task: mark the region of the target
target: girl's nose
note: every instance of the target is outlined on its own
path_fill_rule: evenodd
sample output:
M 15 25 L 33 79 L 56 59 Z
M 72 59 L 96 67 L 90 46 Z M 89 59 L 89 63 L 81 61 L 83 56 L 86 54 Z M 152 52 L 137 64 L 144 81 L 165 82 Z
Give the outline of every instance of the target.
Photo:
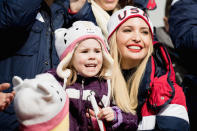
M 97 55 L 93 52 L 92 52 L 90 53 L 89 54 L 89 60 L 95 60 L 96 56 Z

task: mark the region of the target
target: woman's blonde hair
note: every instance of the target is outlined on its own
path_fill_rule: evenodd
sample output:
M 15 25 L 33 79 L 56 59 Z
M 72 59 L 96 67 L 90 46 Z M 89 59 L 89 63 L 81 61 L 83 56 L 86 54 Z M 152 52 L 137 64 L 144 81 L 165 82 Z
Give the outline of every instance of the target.
M 140 85 L 141 80 L 145 71 L 146 66 L 147 62 L 153 51 L 153 45 L 151 42 L 149 48 L 148 53 L 146 56 L 137 67 L 136 71 L 134 73 L 129 79 L 127 82 L 126 82 L 122 73 L 120 65 L 121 65 L 121 53 L 118 48 L 117 45 L 116 37 L 118 28 L 109 39 L 110 53 L 111 55 L 114 60 L 114 67 L 112 71 L 112 96 L 114 99 L 119 108 L 121 108 L 123 111 L 128 112 L 135 113 L 136 109 L 138 105 L 138 89 Z

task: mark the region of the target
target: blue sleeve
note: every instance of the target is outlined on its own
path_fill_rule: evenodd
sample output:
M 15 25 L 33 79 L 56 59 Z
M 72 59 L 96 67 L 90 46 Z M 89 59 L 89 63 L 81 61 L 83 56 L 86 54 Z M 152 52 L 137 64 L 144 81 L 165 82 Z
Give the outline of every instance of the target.
M 3 28 L 20 27 L 28 26 L 30 24 L 34 21 L 37 14 L 39 10 L 41 3 L 44 0 L 1 0 L 0 3 L 0 26 L 1 30 Z
M 121 130 L 128 131 L 126 130 L 131 131 L 136 131 L 138 126 L 137 123 L 138 120 L 137 115 L 136 115 L 129 113 L 124 112 L 119 108 L 117 106 L 113 106 L 112 109 L 115 111 L 116 115 L 115 114 L 116 118 L 115 121 L 114 121 L 112 126 L 113 130 Z
M 86 3 L 84 5 L 77 13 L 73 14 L 72 14 L 68 12 L 70 3 L 69 4 L 69 0 L 65 3 L 65 5 L 67 10 L 65 16 L 66 14 L 65 19 L 66 19 L 65 22 L 65 28 L 68 28 L 72 26 L 72 22 L 73 24 L 74 22 L 79 20 L 86 21 L 91 21 L 97 25 L 95 16 L 94 16 L 91 5 L 87 0 Z
M 171 8 L 169 21 L 170 31 L 170 35 L 172 39 L 174 45 L 176 49 L 192 49 L 196 50 L 197 48 L 197 14 L 197 2 L 193 0 L 180 0 L 174 4 Z

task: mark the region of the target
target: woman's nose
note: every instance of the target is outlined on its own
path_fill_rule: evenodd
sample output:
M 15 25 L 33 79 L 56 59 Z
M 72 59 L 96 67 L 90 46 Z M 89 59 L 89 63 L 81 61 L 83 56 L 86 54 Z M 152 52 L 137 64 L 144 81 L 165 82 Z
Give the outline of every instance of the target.
M 140 42 L 141 40 L 140 33 L 136 32 L 134 34 L 133 32 L 132 40 L 135 42 Z

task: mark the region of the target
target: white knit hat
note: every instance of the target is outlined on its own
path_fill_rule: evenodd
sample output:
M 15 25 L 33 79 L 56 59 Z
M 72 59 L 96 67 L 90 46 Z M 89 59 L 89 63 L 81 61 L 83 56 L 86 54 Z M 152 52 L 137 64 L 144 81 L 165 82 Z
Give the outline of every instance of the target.
M 108 31 L 108 41 L 112 35 L 118 27 L 128 20 L 129 18 L 138 17 L 142 18 L 147 24 L 149 27 L 151 31 L 153 37 L 153 26 L 151 21 L 150 20 L 150 19 L 144 11 L 136 7 L 132 6 L 125 6 L 124 8 L 117 11 L 113 14 L 112 15 L 109 20 L 107 25 Z
M 16 95 L 14 99 L 14 107 L 16 114 L 17 117 L 21 125 L 21 130 L 28 131 L 33 131 L 37 130 L 42 131 L 47 131 L 51 130 L 56 131 L 64 131 L 69 130 L 69 101 L 68 96 L 67 96 L 65 91 L 59 83 L 52 75 L 48 73 L 44 73 L 44 74 L 37 75 L 34 79 L 25 79 L 24 81 L 19 77 L 15 76 L 14 78 L 13 76 L 13 81 L 14 89 L 16 93 Z
M 73 25 L 69 29 L 61 28 L 56 30 L 55 33 L 55 44 L 58 55 L 61 61 L 58 66 L 57 69 L 57 73 L 59 77 L 64 78 L 65 78 L 65 75 L 69 75 L 65 72 L 67 71 L 64 69 L 69 63 L 70 62 L 73 55 L 75 49 L 80 42 L 84 40 L 89 38 L 93 38 L 99 41 L 101 45 L 104 59 L 104 61 L 107 66 L 106 73 L 105 75 L 107 76 L 111 75 L 111 71 L 113 64 L 113 60 L 106 47 L 107 42 L 106 41 L 102 33 L 100 28 L 93 23 L 89 21 L 77 21 L 73 23 Z

